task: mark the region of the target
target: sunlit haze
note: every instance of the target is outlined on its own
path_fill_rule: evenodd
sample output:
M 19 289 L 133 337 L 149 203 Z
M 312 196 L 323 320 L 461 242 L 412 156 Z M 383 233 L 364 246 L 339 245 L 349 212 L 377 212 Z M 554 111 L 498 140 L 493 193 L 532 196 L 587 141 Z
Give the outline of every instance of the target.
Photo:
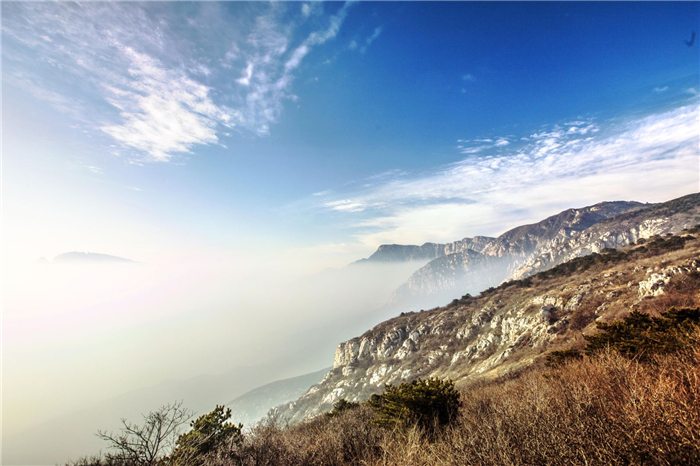
M 265 2 L 159 2 L 137 3 L 2 2 L 2 435 L 16 435 L 53 419 L 153 385 L 227 373 L 242 367 L 261 367 L 258 378 L 231 390 L 224 403 L 257 385 L 330 367 L 336 346 L 389 316 L 377 311 L 421 263 L 366 265 L 335 281 L 326 274 L 372 254 L 379 245 L 453 241 L 477 235 L 493 236 L 570 208 L 617 200 L 659 202 L 699 191 L 700 49 L 682 43 L 698 25 L 699 3 Z M 61 263 L 53 258 L 74 251 L 117 256 L 135 263 Z M 51 464 L 79 454 L 57 450 Z M 11 461 L 23 463 L 21 452 L 13 450 Z

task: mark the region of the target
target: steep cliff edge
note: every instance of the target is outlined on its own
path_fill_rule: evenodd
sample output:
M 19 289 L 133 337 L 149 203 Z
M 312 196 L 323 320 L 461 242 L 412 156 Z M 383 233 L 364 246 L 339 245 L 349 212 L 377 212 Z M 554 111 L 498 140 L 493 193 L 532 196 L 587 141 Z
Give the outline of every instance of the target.
M 582 256 L 608 248 L 618 248 L 655 235 L 676 232 L 700 222 L 700 194 L 695 193 L 661 204 L 643 204 L 635 202 L 605 202 L 579 209 L 569 209 L 535 224 L 515 228 L 494 239 L 485 242 L 478 251 L 470 250 L 436 258 L 412 274 L 407 281 L 395 290 L 389 300 L 390 304 L 398 310 L 413 310 L 417 307 L 431 307 L 445 303 L 456 296 L 466 293 L 472 294 L 510 279 L 522 278 L 555 266 L 573 258 Z
M 700 241 L 684 232 L 683 236 L 655 237 L 645 246 L 632 246 L 576 259 L 524 280 L 508 282 L 477 297 L 464 297 L 447 306 L 428 311 L 407 313 L 378 325 L 361 336 L 340 344 L 337 349 L 332 370 L 297 401 L 275 408 L 270 414 L 282 421 L 294 422 L 327 411 L 337 399 L 362 400 L 383 390 L 384 384 L 411 380 L 417 377 L 449 377 L 461 384 L 508 374 L 531 364 L 546 351 L 564 347 L 591 330 L 596 319 L 610 320 L 633 308 L 645 308 L 654 300 L 664 298 L 664 289 L 680 277 L 697 276 L 700 271 Z
M 543 255 L 600 222 L 639 209 L 643 209 L 646 205 L 636 202 L 605 202 L 578 209 L 569 209 L 534 224 L 520 226 L 510 230 L 496 238 L 483 238 L 478 249 L 455 249 L 454 254 L 439 256 L 414 273 L 407 281 L 394 291 L 389 300 L 390 304 L 401 309 L 410 309 L 416 306 L 430 307 L 448 302 L 452 297 L 467 293 L 476 293 L 491 286 L 495 286 L 507 279 L 512 278 L 514 272 L 533 257 Z

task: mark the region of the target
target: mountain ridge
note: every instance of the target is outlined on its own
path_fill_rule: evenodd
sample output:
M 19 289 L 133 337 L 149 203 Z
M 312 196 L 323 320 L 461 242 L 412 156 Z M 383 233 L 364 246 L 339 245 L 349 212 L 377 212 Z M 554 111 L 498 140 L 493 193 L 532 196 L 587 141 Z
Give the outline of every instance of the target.
M 405 307 L 406 303 L 416 301 L 428 307 L 445 303 L 456 294 L 473 293 L 497 284 L 512 277 L 513 272 L 533 254 L 538 254 L 555 244 L 565 241 L 601 221 L 631 211 L 644 208 L 644 204 L 632 201 L 613 201 L 599 203 L 581 208 L 571 208 L 546 218 L 539 222 L 518 226 L 507 231 L 495 238 L 484 241 L 479 250 L 471 250 L 486 257 L 480 257 L 462 250 L 455 252 L 456 256 L 447 255 L 435 259 L 417 271 L 402 285 L 394 291 L 389 299 L 390 304 L 399 308 Z M 481 264 L 481 275 L 473 265 L 474 260 Z
M 57 264 L 74 264 L 81 263 L 88 264 L 86 263 L 94 264 L 113 263 L 134 264 L 138 263 L 133 260 L 111 255 L 97 253 L 73 251 L 57 255 L 53 260 L 52 263 Z
M 565 262 L 542 264 L 540 272 L 530 271 L 527 275 L 544 284 L 531 288 L 532 279 L 505 282 L 496 289 L 488 289 L 475 299 L 466 295 L 447 306 L 426 311 L 405 313 L 381 323 L 359 336 L 339 344 L 335 354 L 333 368 L 322 381 L 297 400 L 272 409 L 269 416 L 284 422 L 296 422 L 328 410 L 341 397 L 353 401 L 362 400 L 379 391 L 385 383 L 395 383 L 428 376 L 449 377 L 459 381 L 501 375 L 532 363 L 547 348 L 563 340 L 575 338 L 597 319 L 609 319 L 626 306 L 639 306 L 646 298 L 659 296 L 674 276 L 700 271 L 700 243 L 691 235 L 692 241 L 691 253 L 673 250 L 664 257 L 642 258 L 609 270 L 605 269 L 606 259 L 598 254 L 593 255 L 591 261 L 602 261 L 595 274 L 587 272 L 562 278 L 556 273 L 552 279 L 546 274 L 558 264 L 587 264 L 586 254 L 609 251 L 606 241 L 597 245 L 597 250 L 570 258 Z M 651 243 L 669 247 L 690 239 L 681 239 L 667 242 L 657 235 L 677 232 L 700 224 L 700 194 L 692 194 L 664 203 L 644 206 L 609 218 L 601 227 L 600 219 L 568 238 L 557 233 L 546 241 L 556 240 L 555 245 L 568 244 L 588 231 L 584 244 L 592 244 L 599 240 L 602 231 L 631 231 L 635 234 L 611 236 L 619 247 L 631 249 L 630 244 L 641 238 L 658 238 Z M 472 251 L 466 254 L 484 257 L 481 253 Z M 627 257 L 624 251 L 611 258 Z M 654 264 L 671 262 L 663 267 Z

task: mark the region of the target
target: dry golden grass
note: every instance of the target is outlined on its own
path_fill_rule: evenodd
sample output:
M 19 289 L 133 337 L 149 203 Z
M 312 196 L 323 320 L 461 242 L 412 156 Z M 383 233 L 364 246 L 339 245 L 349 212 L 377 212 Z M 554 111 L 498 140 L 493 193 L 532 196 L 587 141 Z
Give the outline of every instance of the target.
M 700 332 L 695 332 L 692 346 L 674 355 L 659 356 L 643 363 L 612 352 L 573 362 L 556 369 L 534 369 L 512 380 L 486 383 L 463 394 L 460 420 L 443 430 L 439 438 L 431 440 L 417 428 L 389 431 L 373 425 L 371 411 L 365 406 L 332 418 L 324 416 L 302 424 L 286 427 L 270 425 L 258 427 L 248 434 L 240 445 L 209 459 L 207 464 L 212 466 L 255 465 L 361 465 L 375 466 L 452 465 L 569 465 L 652 464 L 657 465 L 700 464 Z
M 416 428 L 390 431 L 372 424 L 373 411 L 365 405 L 333 417 L 321 416 L 305 423 L 284 427 L 273 425 L 258 426 L 245 435 L 240 443 L 223 448 L 203 460 L 206 466 L 310 466 L 344 465 L 388 466 L 531 465 L 681 465 L 700 464 L 700 330 L 691 335 L 692 344 L 678 353 L 660 356 L 641 362 L 611 352 L 572 362 L 555 369 L 535 369 L 510 380 L 484 383 L 462 394 L 461 417 L 432 440 Z M 107 465 L 106 461 L 95 458 L 76 463 L 82 466 Z
M 417 428 L 387 430 L 373 424 L 374 413 L 366 404 L 333 417 L 324 416 L 292 426 L 263 425 L 243 434 L 241 441 L 220 449 L 205 459 L 206 466 L 364 465 L 368 466 L 449 465 L 659 465 L 700 464 L 700 329 L 689 334 L 687 346 L 678 352 L 636 360 L 611 352 L 572 361 L 552 369 L 531 361 L 541 357 L 541 352 L 520 359 L 526 361 L 504 378 L 472 380 L 465 376 L 462 380 L 462 407 L 457 421 L 442 429 L 437 437 L 426 436 Z M 501 308 L 530 300 L 533 296 L 565 294 L 582 282 L 597 283 L 597 292 L 588 294 L 572 315 L 573 329 L 549 346 L 549 350 L 583 346 L 581 331 L 592 334 L 596 310 L 604 303 L 609 303 L 603 316 L 607 322 L 627 313 L 631 308 L 657 315 L 672 306 L 693 308 L 700 305 L 700 273 L 692 272 L 674 277 L 663 295 L 638 302 L 637 282 L 645 278 L 647 269 L 697 259 L 700 255 L 700 241 L 694 240 L 685 248 L 627 262 L 596 264 L 573 275 L 554 275 L 545 279 L 536 276 L 527 287 L 515 286 L 453 306 L 448 310 L 463 312 L 479 307 Z M 85 459 L 76 466 L 108 465 L 103 459 Z M 421 319 L 422 315 L 414 314 L 401 319 Z M 611 290 L 616 292 L 614 298 L 607 298 Z

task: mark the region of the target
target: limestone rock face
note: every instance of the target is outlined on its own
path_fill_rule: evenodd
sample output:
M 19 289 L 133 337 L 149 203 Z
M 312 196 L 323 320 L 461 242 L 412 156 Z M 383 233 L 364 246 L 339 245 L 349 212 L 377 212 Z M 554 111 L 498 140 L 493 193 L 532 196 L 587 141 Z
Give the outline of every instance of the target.
M 643 208 L 643 204 L 632 202 L 607 202 L 580 209 L 569 209 L 535 224 L 518 227 L 507 232 L 497 238 L 480 237 L 468 238 L 442 246 L 434 259 L 417 271 L 400 287 L 393 293 L 389 301 L 391 304 L 400 306 L 404 303 L 434 305 L 466 293 L 473 294 L 510 278 L 529 260 L 563 244 L 598 222 L 633 210 Z
M 692 240 L 695 256 L 689 261 L 672 254 L 622 264 L 595 276 L 583 272 L 542 282 L 534 288 L 527 284 L 505 286 L 474 298 L 464 296 L 446 306 L 418 312 L 420 297 L 447 291 L 445 303 L 468 292 L 474 294 L 511 277 L 527 277 L 575 258 L 610 248 L 622 247 L 657 234 L 675 233 L 700 223 L 700 194 L 693 194 L 667 203 L 648 206 L 635 203 L 603 203 L 583 209 L 571 209 L 537 224 L 516 228 L 497 238 L 478 237 L 444 245 L 428 244 L 407 249 L 393 246 L 381 248 L 369 260 L 395 260 L 390 258 L 435 254 L 435 259 L 416 272 L 394 296 L 414 303 L 412 311 L 382 323 L 360 336 L 341 343 L 336 350 L 333 367 L 323 380 L 296 401 L 276 408 L 271 414 L 284 422 L 294 422 L 328 411 L 336 400 L 361 401 L 383 390 L 383 386 L 422 377 L 450 377 L 458 382 L 503 375 L 528 365 L 539 355 L 568 338 L 579 338 L 583 328 L 594 328 L 594 320 L 606 320 L 639 304 L 641 299 L 655 299 L 679 275 L 700 272 L 700 242 Z M 467 282 L 478 284 L 478 289 L 470 291 Z
M 647 278 L 639 282 L 638 287 L 638 293 L 640 299 L 652 296 L 658 296 L 664 294 L 664 288 L 671 280 L 676 275 L 694 272 L 700 272 L 700 260 L 695 260 L 688 264 L 680 266 L 671 266 L 662 268 L 658 270 L 650 269 L 646 271 Z

